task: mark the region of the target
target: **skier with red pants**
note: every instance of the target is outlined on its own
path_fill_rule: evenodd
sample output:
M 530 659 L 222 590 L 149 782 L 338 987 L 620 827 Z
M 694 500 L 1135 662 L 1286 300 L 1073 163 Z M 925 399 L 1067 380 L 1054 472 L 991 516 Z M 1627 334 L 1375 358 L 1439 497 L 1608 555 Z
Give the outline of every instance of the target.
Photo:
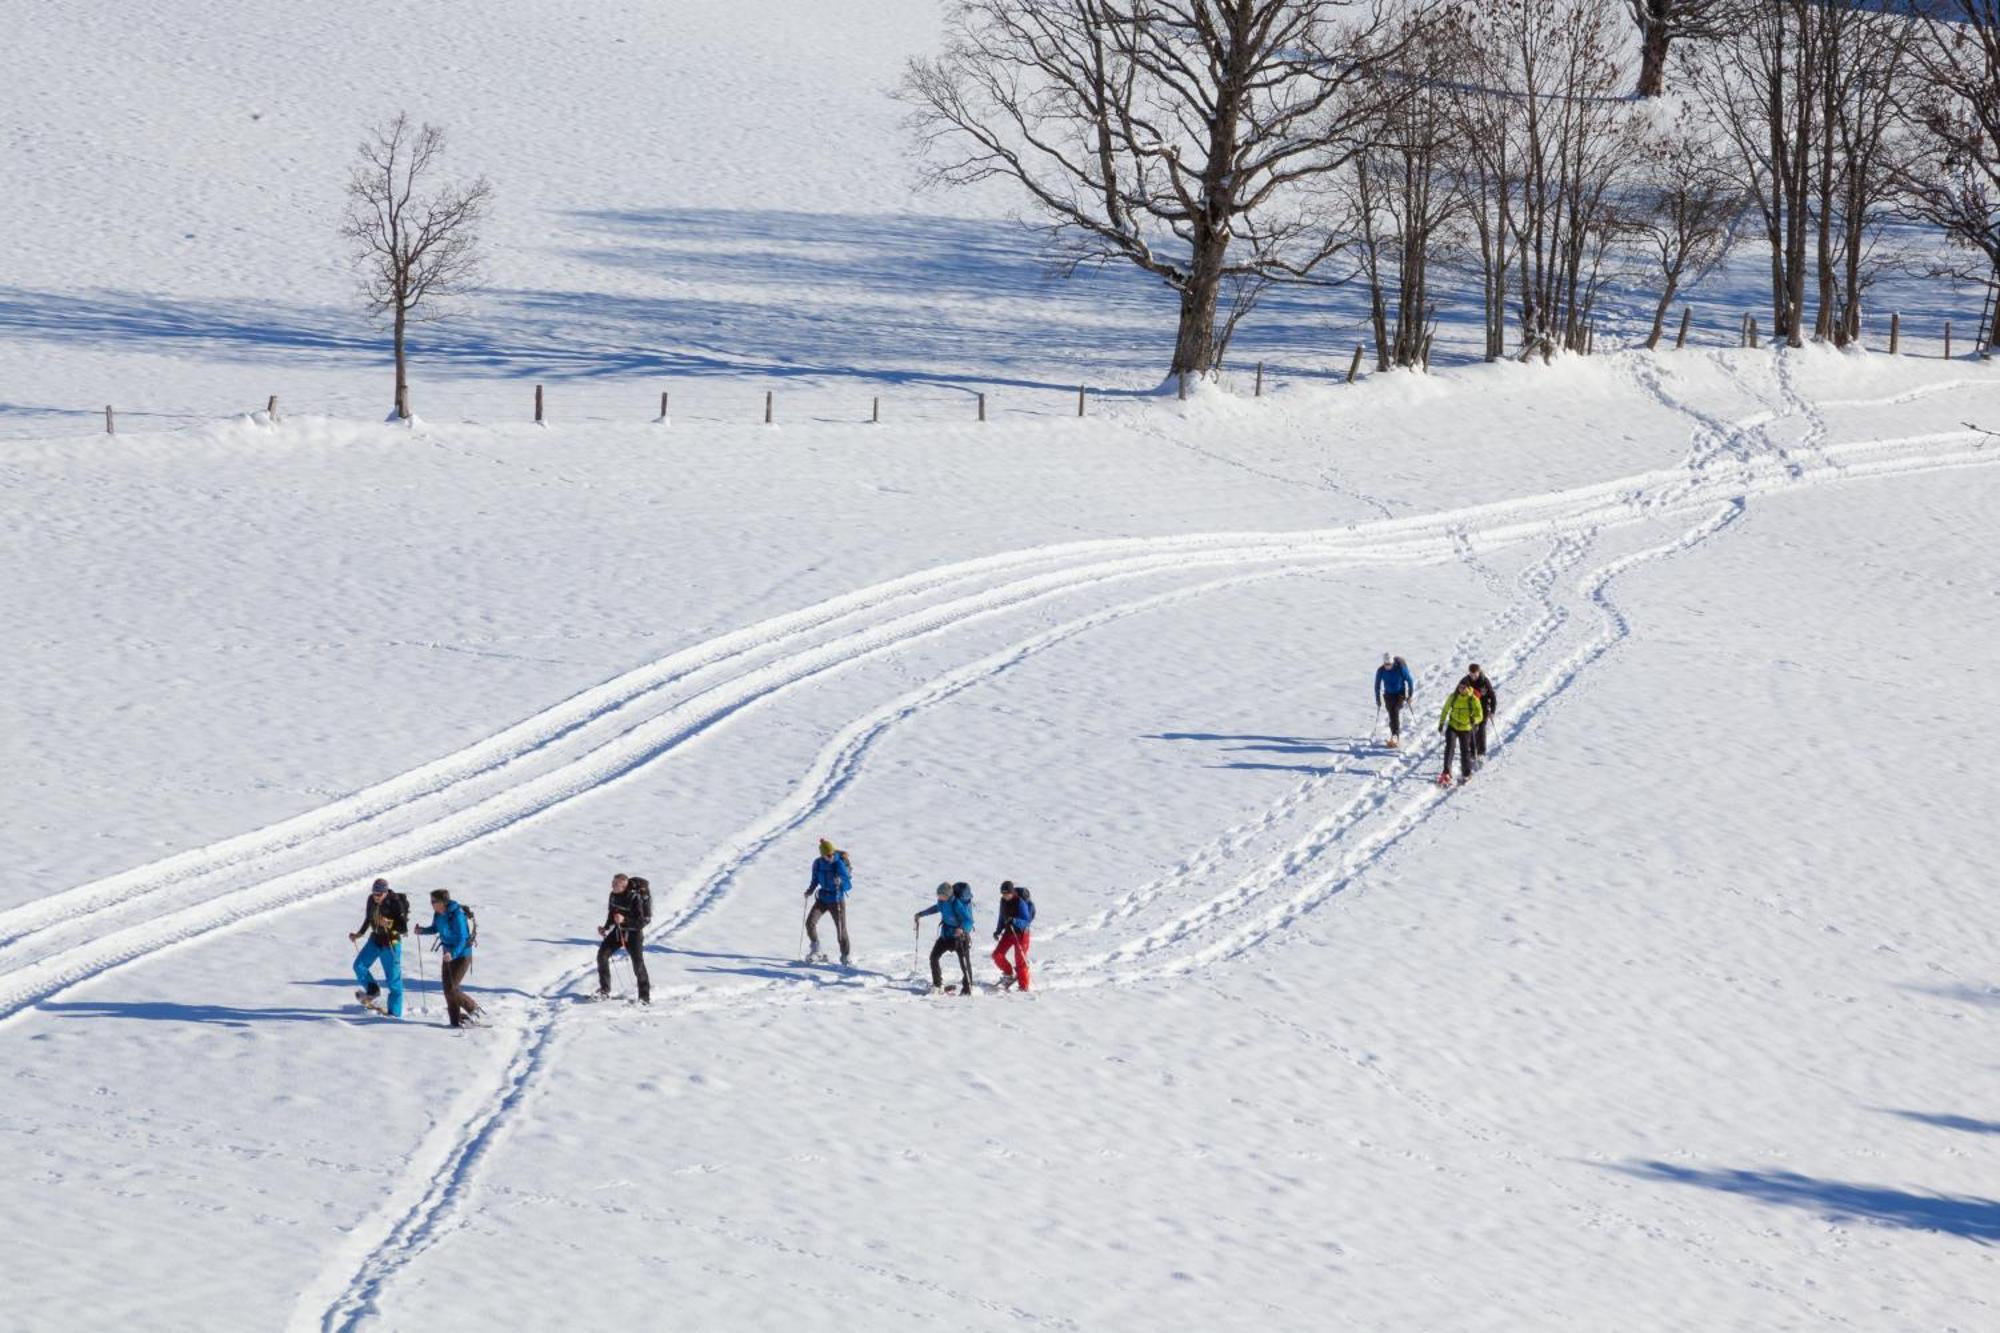
M 1035 910 L 1028 890 L 1007 880 L 1000 887 L 999 919 L 994 935 L 998 943 L 991 958 L 1002 974 L 1001 987 L 1028 990 L 1030 979 L 1028 956 L 1031 943 L 1031 927 Z

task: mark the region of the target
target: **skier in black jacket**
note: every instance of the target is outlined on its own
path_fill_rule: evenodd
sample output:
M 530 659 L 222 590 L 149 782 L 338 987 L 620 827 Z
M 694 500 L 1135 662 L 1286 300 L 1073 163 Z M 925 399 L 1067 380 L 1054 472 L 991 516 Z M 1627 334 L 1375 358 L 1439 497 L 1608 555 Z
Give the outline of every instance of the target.
M 1482 705 L 1483 713 L 1482 720 L 1476 725 L 1471 741 L 1474 754 L 1482 764 L 1487 750 L 1487 728 L 1497 714 L 1497 694 L 1492 683 L 1477 663 L 1470 663 L 1460 685 L 1471 685 Z
M 365 932 L 369 940 L 356 954 L 353 970 L 357 981 L 364 988 L 356 992 L 356 998 L 364 1007 L 380 1012 L 376 998 L 384 988 L 374 978 L 372 969 L 379 961 L 388 990 L 387 1014 L 400 1019 L 403 1012 L 404 989 L 401 969 L 400 940 L 408 930 L 408 904 L 405 895 L 392 891 L 386 879 L 378 878 L 373 882 L 364 906 L 364 918 L 359 928 L 349 934 L 350 942 L 358 941 Z
M 643 953 L 643 929 L 650 922 L 651 910 L 650 886 L 647 879 L 619 874 L 613 876 L 605 923 L 597 929 L 601 940 L 596 956 L 599 984 L 599 999 L 610 996 L 610 958 L 622 947 L 630 959 L 641 1003 L 650 1004 L 650 981 Z

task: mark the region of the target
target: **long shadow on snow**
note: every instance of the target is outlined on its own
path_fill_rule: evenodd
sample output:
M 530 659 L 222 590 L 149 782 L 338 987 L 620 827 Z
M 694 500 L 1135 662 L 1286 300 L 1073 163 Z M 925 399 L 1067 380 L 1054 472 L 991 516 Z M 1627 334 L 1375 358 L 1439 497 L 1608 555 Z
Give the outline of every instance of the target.
M 1906 1229 L 1940 1232 L 1987 1244 L 2000 1242 L 2000 1200 L 1972 1196 L 1946 1195 L 1823 1179 L 1786 1171 L 1706 1170 L 1653 1160 L 1621 1165 L 1610 1168 L 1644 1180 L 1694 1186 L 1745 1196 L 1767 1204 L 1802 1209 L 1834 1222 L 1862 1221 Z
M 1885 1113 L 1915 1122 L 1939 1128 L 1977 1134 L 2000 1134 L 2000 1121 L 1985 1120 L 1952 1114 L 1924 1112 L 1900 1109 L 1881 1108 Z
M 219 1005 L 187 1004 L 168 1002 L 131 1002 L 97 1001 L 66 1002 L 46 1001 L 34 1007 L 39 1011 L 69 1018 L 104 1018 L 170 1022 L 217 1024 L 232 1027 L 244 1027 L 267 1022 L 350 1022 L 353 1015 L 341 1011 L 284 1007 L 270 1008 L 243 1008 Z

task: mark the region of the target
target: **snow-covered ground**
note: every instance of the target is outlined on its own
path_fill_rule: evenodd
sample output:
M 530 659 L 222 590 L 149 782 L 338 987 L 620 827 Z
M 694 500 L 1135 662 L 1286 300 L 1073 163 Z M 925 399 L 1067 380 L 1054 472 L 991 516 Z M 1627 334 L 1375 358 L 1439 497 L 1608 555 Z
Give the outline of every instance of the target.
M 1158 379 L 1160 296 L 1121 274 L 1053 282 L 995 200 L 914 198 L 887 85 L 937 30 L 933 0 L 851 7 L 741 0 L 567 10 L 507 0 L 471 22 L 369 1 L 311 12 L 201 3 L 10 7 L 8 252 L 0 271 L 0 768 L 10 777 L 0 837 L 0 1330 L 553 1328 L 1976 1329 L 2000 1325 L 2000 929 L 1990 811 L 2000 714 L 1983 701 L 1999 653 L 2000 373 L 1931 357 L 1696 350 L 1316 383 L 1346 364 L 1338 314 L 1283 305 L 1245 338 L 1284 369 L 1265 396 L 1073 397 L 1078 380 L 1129 392 Z M 379 426 L 388 376 L 330 242 L 342 165 L 362 124 L 401 103 L 452 128 L 459 160 L 497 180 L 493 290 L 419 360 L 415 430 Z M 378 872 L 413 896 L 446 885 L 479 910 L 485 1030 L 444 1029 L 433 965 L 400 1025 L 355 1010 L 345 939 Z M 911 915 L 941 877 L 974 882 L 984 923 L 1005 876 L 1036 889 L 1035 994 L 916 994 Z M 653 1007 L 583 1005 L 608 876 L 623 868 L 654 880 Z M 1502 694 L 1493 760 L 1462 792 L 1436 788 L 1435 706 L 1467 660 L 1484 662 Z M 808 862 L 822 835 L 852 852 L 857 973 L 795 967 Z M 1368 680 L 1385 649 L 1419 670 L 1416 746 L 1384 750 Z M 113 440 L 91 435 L 105 399 L 134 404 Z M 1954 298 L 1914 286 L 1906 309 L 1940 319 Z M 551 424 L 521 420 L 547 379 Z

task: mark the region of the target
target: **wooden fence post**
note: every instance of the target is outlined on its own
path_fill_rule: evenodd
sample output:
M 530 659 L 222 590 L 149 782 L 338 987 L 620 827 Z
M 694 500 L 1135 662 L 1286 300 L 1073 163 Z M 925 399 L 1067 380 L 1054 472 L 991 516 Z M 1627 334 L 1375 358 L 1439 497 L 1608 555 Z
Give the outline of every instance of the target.
M 1086 386 L 1080 384 L 1077 393 L 1077 415 L 1080 419 L 1084 417 L 1086 405 Z
M 986 420 L 986 397 L 985 393 L 981 392 L 976 395 L 977 401 L 977 420 L 983 424 Z
M 1261 397 L 1264 375 L 1264 364 L 1261 360 L 1257 365 L 1256 370 L 1255 386 L 1253 397 Z
M 871 424 L 879 424 L 879 395 L 872 397 L 871 404 L 871 416 L 870 420 Z
M 1952 330 L 1951 321 L 1947 319 L 1944 323 L 1944 359 L 1948 360 L 1952 359 Z
M 1346 382 L 1352 384 L 1356 379 L 1362 362 L 1364 351 L 1363 345 L 1357 344 L 1355 351 L 1346 375 Z
M 669 417 L 669 391 L 662 391 L 660 397 L 659 414 L 656 420 L 664 423 Z
M 1900 329 L 1900 317 L 1899 312 L 1892 312 L 1890 326 L 1889 355 L 1899 355 Z
M 107 405 L 104 410 L 105 420 L 105 434 L 110 435 L 115 434 L 113 407 Z
M 1689 334 L 1691 323 L 1691 307 L 1684 306 L 1683 316 L 1679 326 L 1675 344 L 1676 350 L 1684 348 Z
M 1759 348 L 1759 327 L 1757 317 L 1753 314 L 1749 317 L 1748 330 L 1748 345 L 1754 351 Z
M 535 386 L 534 401 L 534 422 L 539 425 L 544 423 L 544 394 L 542 385 L 538 384 Z
M 278 397 L 275 393 L 268 397 L 266 413 L 268 422 L 274 423 L 277 421 Z
M 764 411 L 764 423 L 768 425 L 774 422 L 774 391 L 767 389 Z

